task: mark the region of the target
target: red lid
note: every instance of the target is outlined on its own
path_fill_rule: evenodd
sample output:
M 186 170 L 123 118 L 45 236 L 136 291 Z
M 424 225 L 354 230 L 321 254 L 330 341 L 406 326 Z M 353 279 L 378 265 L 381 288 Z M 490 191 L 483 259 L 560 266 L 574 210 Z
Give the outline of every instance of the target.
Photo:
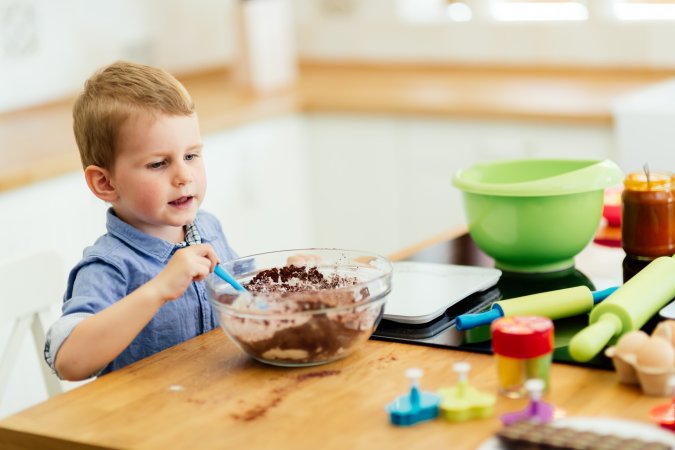
M 553 348 L 554 329 L 552 321 L 548 318 L 536 316 L 512 316 L 498 319 L 491 324 L 492 342 L 492 347 L 495 354 L 515 358 L 523 359 L 537 357 L 552 352 Z

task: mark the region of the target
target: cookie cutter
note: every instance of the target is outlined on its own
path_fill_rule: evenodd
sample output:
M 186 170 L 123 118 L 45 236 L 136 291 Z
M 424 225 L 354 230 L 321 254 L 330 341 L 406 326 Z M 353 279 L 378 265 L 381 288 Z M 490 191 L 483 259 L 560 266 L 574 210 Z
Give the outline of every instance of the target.
M 523 410 L 508 413 L 501 415 L 501 420 L 504 425 L 508 425 L 522 421 L 533 421 L 541 423 L 546 423 L 551 422 L 554 418 L 555 410 L 554 406 L 541 400 L 545 384 L 544 380 L 536 379 L 530 379 L 525 382 L 525 388 L 529 395 L 530 400 L 528 404 Z
M 446 420 L 454 422 L 486 418 L 492 415 L 496 397 L 480 391 L 468 383 L 468 373 L 470 369 L 470 364 L 466 362 L 461 362 L 453 364 L 453 370 L 458 374 L 458 381 L 456 385 L 450 388 L 442 388 L 438 392 L 442 399 L 440 406 L 441 413 Z
M 402 426 L 410 426 L 417 423 L 433 419 L 438 415 L 438 406 L 441 400 L 438 396 L 432 393 L 420 390 L 419 385 L 419 380 L 423 374 L 422 369 L 414 368 L 406 369 L 405 375 L 410 381 L 411 387 L 409 393 L 399 396 L 391 403 L 386 408 L 389 414 L 390 422 L 395 425 Z

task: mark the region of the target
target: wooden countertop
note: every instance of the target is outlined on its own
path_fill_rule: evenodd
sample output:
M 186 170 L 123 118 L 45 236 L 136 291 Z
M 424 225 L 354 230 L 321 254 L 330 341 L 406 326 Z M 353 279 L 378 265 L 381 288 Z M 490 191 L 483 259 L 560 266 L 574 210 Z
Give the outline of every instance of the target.
M 409 389 L 404 373 L 408 367 L 423 368 L 422 389 L 431 391 L 457 383 L 452 368 L 454 362 L 465 361 L 471 363 L 470 382 L 483 391 L 496 392 L 496 370 L 491 356 L 436 348 L 369 340 L 359 351 L 340 361 L 328 365 L 301 369 L 276 368 L 257 363 L 245 355 L 219 330 L 215 330 L 0 421 L 0 447 L 7 450 L 44 449 L 124 448 L 145 449 L 307 449 L 438 448 L 473 449 L 500 429 L 499 415 L 523 408 L 527 402 L 499 397 L 492 418 L 461 423 L 449 423 L 440 419 L 408 428 L 400 428 L 389 425 L 385 405 Z M 650 408 L 669 400 L 642 396 L 637 388 L 619 384 L 613 372 L 554 364 L 551 377 L 552 391 L 544 398 L 571 416 L 609 416 L 646 422 Z
M 180 77 L 195 99 L 204 134 L 278 114 L 307 111 L 312 112 L 385 113 L 433 115 L 462 118 L 540 121 L 587 124 L 611 124 L 611 102 L 615 97 L 666 79 L 674 75 L 673 71 L 536 69 L 473 67 L 431 67 L 334 65 L 316 64 L 302 64 L 297 85 L 292 91 L 268 96 L 256 96 L 236 87 L 225 68 Z M 80 169 L 79 158 L 72 134 L 72 98 L 25 110 L 0 114 L 0 192 Z
M 493 416 L 487 419 L 458 423 L 448 423 L 441 419 L 406 428 L 389 425 L 385 405 L 409 389 L 404 373 L 407 368 L 420 366 L 425 372 L 420 384 L 423 390 L 433 391 L 457 383 L 452 368 L 454 362 L 466 361 L 471 364 L 470 383 L 483 391 L 497 392 L 496 368 L 492 356 L 439 348 L 371 340 L 347 358 L 327 365 L 307 368 L 276 368 L 256 362 L 243 354 L 219 328 L 9 417 L 0 420 L 0 448 L 8 450 L 118 448 L 151 449 L 219 449 L 223 448 L 292 449 L 452 448 L 472 450 L 500 429 L 500 414 L 524 408 L 528 400 L 514 400 L 498 397 Z M 627 419 L 647 423 L 650 409 L 669 399 L 643 396 L 638 387 L 619 384 L 615 372 L 554 363 L 551 374 L 551 390 L 543 398 L 568 416 L 598 416 Z M 465 230 L 458 228 L 393 256 L 399 259 L 456 236 Z M 616 262 L 614 256 L 604 261 Z

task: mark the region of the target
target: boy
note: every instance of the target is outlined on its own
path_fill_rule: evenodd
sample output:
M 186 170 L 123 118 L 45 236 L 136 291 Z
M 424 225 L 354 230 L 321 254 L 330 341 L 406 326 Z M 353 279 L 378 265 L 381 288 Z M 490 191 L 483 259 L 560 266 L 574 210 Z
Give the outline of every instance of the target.
M 205 195 L 206 181 L 199 124 L 191 98 L 185 89 L 174 77 L 160 69 L 127 62 L 117 62 L 97 72 L 86 83 L 73 108 L 74 130 L 87 184 L 94 195 L 111 205 L 107 213 L 107 233 L 84 251 L 83 259 L 70 272 L 61 318 L 50 327 L 45 344 L 45 359 L 60 377 L 69 380 L 78 380 L 107 373 L 217 327 L 217 319 L 206 297 L 204 280 L 219 261 L 235 258 L 216 217 L 198 209 Z

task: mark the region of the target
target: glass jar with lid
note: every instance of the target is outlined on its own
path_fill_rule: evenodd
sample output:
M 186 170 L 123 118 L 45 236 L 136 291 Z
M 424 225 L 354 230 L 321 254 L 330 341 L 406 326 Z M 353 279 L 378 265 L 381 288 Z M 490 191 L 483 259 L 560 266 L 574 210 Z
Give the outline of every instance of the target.
M 675 177 L 670 174 L 644 172 L 646 173 L 630 173 L 625 177 L 622 199 L 622 246 L 628 256 L 637 259 L 650 260 L 660 256 L 672 256 L 675 252 L 675 198 L 673 190 L 675 186 Z

